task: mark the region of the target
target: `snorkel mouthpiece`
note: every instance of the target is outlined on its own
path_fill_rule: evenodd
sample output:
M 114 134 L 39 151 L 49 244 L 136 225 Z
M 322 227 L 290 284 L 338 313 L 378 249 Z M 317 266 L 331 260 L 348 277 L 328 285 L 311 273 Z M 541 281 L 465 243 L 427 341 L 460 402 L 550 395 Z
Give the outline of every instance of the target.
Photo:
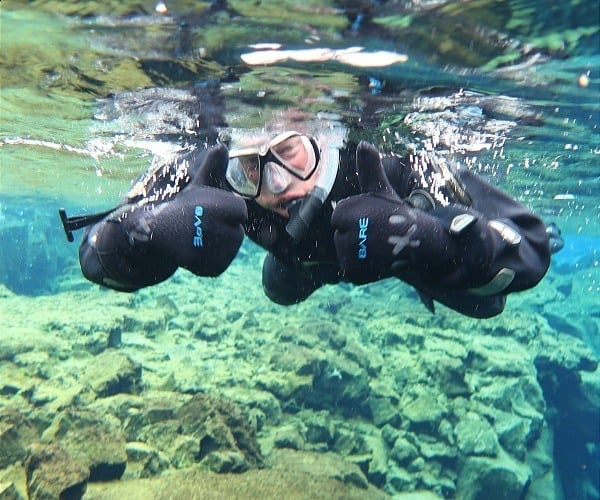
M 286 208 L 289 214 L 289 220 L 286 226 L 286 232 L 297 242 L 301 241 L 305 236 L 316 214 L 323 205 L 323 201 L 327 195 L 321 187 L 315 187 L 312 191 L 302 198 L 291 201 Z

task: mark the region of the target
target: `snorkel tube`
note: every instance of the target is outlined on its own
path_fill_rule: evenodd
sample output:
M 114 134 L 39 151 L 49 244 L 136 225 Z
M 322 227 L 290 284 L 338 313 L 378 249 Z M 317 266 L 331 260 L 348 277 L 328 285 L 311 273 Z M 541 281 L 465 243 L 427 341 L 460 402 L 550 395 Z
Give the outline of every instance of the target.
M 320 164 L 315 185 L 309 193 L 302 198 L 293 201 L 286 207 L 289 214 L 289 220 L 286 226 L 286 232 L 297 242 L 301 241 L 305 236 L 315 216 L 321 208 L 332 190 L 337 174 L 339 166 L 339 151 L 343 145 L 346 135 L 346 129 L 333 117 L 325 117 L 319 114 L 313 122 L 315 126 L 314 136 L 320 144 Z

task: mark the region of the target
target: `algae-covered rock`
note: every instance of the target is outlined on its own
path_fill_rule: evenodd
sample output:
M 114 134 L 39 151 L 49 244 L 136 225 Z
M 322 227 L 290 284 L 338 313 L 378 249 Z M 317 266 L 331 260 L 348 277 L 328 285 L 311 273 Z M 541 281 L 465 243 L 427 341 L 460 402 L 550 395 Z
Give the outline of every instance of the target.
M 20 500 L 28 498 L 27 489 L 27 481 L 26 470 L 22 462 L 0 470 L 0 498 L 8 500 Z
M 403 492 L 413 490 L 415 487 L 417 482 L 417 478 L 410 474 L 406 469 L 392 465 L 388 473 L 387 478 L 387 484 L 396 492 Z
M 195 437 L 188 435 L 182 435 L 177 421 L 173 419 L 166 421 L 149 424 L 141 428 L 133 437 L 137 441 L 143 442 L 164 454 L 172 465 L 176 468 L 184 468 L 195 464 L 200 451 L 200 443 Z
M 1 408 L 0 415 L 0 470 L 10 466 L 15 463 L 22 463 L 25 459 L 27 455 L 27 449 L 30 444 L 38 438 L 38 431 L 28 416 L 26 411 L 22 411 L 9 408 Z
M 324 409 L 334 410 L 348 408 L 354 410 L 368 411 L 365 402 L 369 389 L 367 372 L 355 362 L 340 355 L 298 345 L 287 345 L 283 347 L 278 347 L 271 359 L 271 363 L 276 373 L 272 372 L 257 376 L 257 386 L 272 392 L 281 399 L 288 400 L 299 407 L 305 406 L 319 410 Z
M 56 416 L 51 426 L 44 431 L 41 438 L 44 443 L 58 443 L 71 456 L 89 469 L 89 481 L 102 481 L 120 478 L 125 470 L 127 459 L 124 435 L 119 421 L 111 415 L 101 415 L 88 410 L 74 410 L 70 409 L 62 412 Z
M 457 498 L 468 500 L 520 500 L 525 496 L 531 479 L 531 472 L 527 466 L 521 463 L 511 460 L 504 455 L 497 458 L 481 457 L 469 457 L 462 460 L 459 466 L 459 473 L 457 487 Z
M 27 491 L 30 498 L 81 498 L 86 490 L 90 473 L 88 468 L 78 460 L 71 457 L 64 449 L 54 444 L 36 444 L 31 446 L 26 463 Z
M 215 467 L 219 464 L 226 464 L 226 472 L 239 472 L 250 468 L 261 467 L 264 461 L 256 439 L 255 430 L 250 426 L 246 417 L 234 403 L 223 398 L 201 394 L 197 394 L 176 412 L 176 421 L 180 424 L 181 433 L 192 436 L 198 440 L 200 446 L 198 459 L 207 465 Z M 204 459 L 216 451 L 220 453 L 218 459 L 212 458 Z M 231 461 L 223 460 L 223 454 L 230 457 Z M 226 455 L 230 452 L 236 456 Z M 220 472 L 222 469 L 213 469 Z M 238 456 L 244 459 L 238 460 Z
M 522 418 L 512 414 L 508 414 L 501 412 L 496 412 L 494 427 L 500 443 L 504 449 L 518 459 L 523 461 L 526 457 L 528 444 L 533 440 L 530 438 L 536 434 L 532 432 L 532 421 L 526 418 Z
M 10 482 L 4 482 L 0 481 L 0 498 L 7 500 L 20 500 L 23 498 L 17 489 L 14 483 Z
M 358 447 L 357 438 L 357 433 L 350 429 L 343 427 L 339 427 L 334 430 L 333 441 L 331 449 L 342 456 L 346 456 L 357 451 Z
M 165 455 L 159 451 L 144 443 L 140 442 L 128 442 L 126 445 L 127 461 L 127 466 L 124 474 L 122 478 L 124 480 L 135 478 L 153 477 L 168 469 L 171 464 Z
M 391 422 L 396 424 L 399 423 L 400 417 L 397 409 L 390 399 L 390 398 L 371 396 L 367 400 L 372 418 L 375 425 L 379 427 Z
M 323 443 L 329 446 L 333 439 L 335 426 L 337 422 L 334 422 L 329 412 L 325 411 L 316 411 L 305 410 L 298 412 L 297 416 L 302 422 L 305 430 L 304 433 L 307 442 L 312 444 Z
M 456 425 L 454 431 L 458 448 L 466 455 L 473 455 L 496 456 L 499 448 L 497 437 L 492 427 L 488 421 L 476 413 L 468 412 Z
M 337 356 L 332 356 L 318 366 L 318 370 L 314 374 L 312 390 L 304 395 L 304 404 L 317 409 L 328 408 L 333 410 L 338 409 L 348 409 L 354 412 L 361 411 L 366 412 L 365 401 L 369 393 L 368 377 L 366 371 L 353 361 Z
M 380 353 L 367 348 L 357 342 L 347 342 L 345 346 L 341 351 L 344 356 L 353 361 L 366 370 L 370 376 L 375 377 L 380 373 L 384 360 Z
M 553 458 L 554 448 L 554 431 L 546 424 L 543 428 L 540 438 L 527 450 L 526 461 L 532 472 L 531 480 L 531 484 L 528 490 L 528 496 L 531 498 L 560 498 L 559 472 L 555 467 Z
M 18 427 L 12 424 L 4 422 L 0 422 L 0 449 L 2 449 L 2 453 L 0 453 L 0 469 L 7 467 L 16 462 L 22 462 L 26 456 L 26 449 L 21 442 L 19 436 Z
M 278 399 L 270 392 L 262 390 L 243 388 L 227 388 L 222 391 L 224 395 L 241 406 L 250 410 L 258 410 L 263 414 L 267 423 L 272 425 L 276 425 L 281 421 L 282 415 L 281 405 Z
M 391 450 L 390 454 L 391 458 L 395 460 L 399 465 L 406 465 L 416 458 L 420 452 L 415 445 L 404 436 L 399 436 L 395 441 Z
M 389 470 L 387 456 L 387 448 L 383 439 L 379 434 L 374 433 L 363 436 L 363 444 L 361 454 L 348 457 L 351 460 L 359 465 L 366 473 L 367 477 L 372 484 L 381 487 L 385 484 L 386 476 Z
M 287 448 L 295 450 L 303 450 L 305 439 L 302 431 L 298 428 L 299 426 L 291 424 L 287 424 L 276 429 L 273 438 L 275 447 L 280 448 Z
M 304 472 L 312 475 L 330 477 L 338 480 L 343 483 L 350 484 L 362 489 L 368 489 L 368 482 L 365 476 L 358 466 L 332 453 L 319 453 L 307 451 L 297 451 L 286 449 L 284 450 L 274 450 L 270 455 L 268 461 L 271 467 L 277 470 L 294 470 L 298 472 Z
M 422 424 L 426 424 L 432 428 L 436 428 L 439 421 L 443 418 L 447 411 L 443 405 L 439 403 L 435 393 L 433 393 L 428 389 L 423 388 L 423 391 L 414 400 L 402 407 L 402 414 L 411 422 L 418 425 Z
M 140 389 L 142 370 L 141 364 L 135 362 L 127 355 L 115 349 L 109 348 L 98 355 L 91 358 L 83 375 L 82 379 L 86 381 L 100 397 L 105 397 L 120 393 L 129 393 L 136 394 Z
M 523 376 L 516 378 L 510 378 L 496 377 L 486 380 L 485 384 L 473 395 L 473 399 L 506 412 L 513 413 L 526 418 L 529 418 L 541 425 L 546 406 L 541 387 L 537 380 L 534 376 Z

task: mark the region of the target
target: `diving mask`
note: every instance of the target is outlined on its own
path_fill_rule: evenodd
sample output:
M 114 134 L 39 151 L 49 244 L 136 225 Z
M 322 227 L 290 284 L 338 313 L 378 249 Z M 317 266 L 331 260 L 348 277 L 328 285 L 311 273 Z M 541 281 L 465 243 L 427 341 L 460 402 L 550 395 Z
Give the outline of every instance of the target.
M 317 168 L 320 157 L 319 149 L 314 139 L 294 131 L 289 131 L 278 135 L 262 146 L 231 151 L 229 164 L 226 173 L 226 178 L 233 190 L 244 197 L 252 199 L 259 196 L 263 180 L 268 190 L 274 194 L 280 194 L 288 188 L 294 177 L 300 180 L 307 180 L 313 175 Z

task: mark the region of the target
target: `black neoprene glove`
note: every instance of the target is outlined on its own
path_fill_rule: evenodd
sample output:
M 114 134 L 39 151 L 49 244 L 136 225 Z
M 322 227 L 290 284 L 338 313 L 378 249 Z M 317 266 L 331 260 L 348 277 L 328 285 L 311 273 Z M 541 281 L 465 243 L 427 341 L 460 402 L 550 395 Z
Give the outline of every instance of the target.
M 356 156 L 357 171 L 362 193 L 343 200 L 338 203 L 332 215 L 332 224 L 335 230 L 334 239 L 343 279 L 359 285 L 392 276 L 403 276 L 407 272 L 417 274 L 427 282 L 463 283 L 464 276 L 455 275 L 464 269 L 473 276 L 472 283 L 464 282 L 465 287 L 478 283 L 478 270 L 484 270 L 489 263 L 490 256 L 485 234 L 475 230 L 471 237 L 465 232 L 459 237 L 451 234 L 443 219 L 418 209 L 399 198 L 386 177 L 379 153 L 372 144 L 361 142 L 358 146 Z M 477 223 L 477 215 L 468 221 L 475 227 Z M 461 213 L 469 214 L 469 210 L 462 206 Z
M 225 146 L 221 145 L 194 154 L 194 164 L 189 169 L 191 180 L 180 192 L 160 202 L 148 203 L 143 199 L 120 209 L 92 228 L 80 250 L 82 269 L 88 279 L 115 288 L 129 291 L 160 282 L 170 276 L 178 267 L 182 267 L 200 276 L 217 276 L 227 268 L 237 253 L 244 236 L 243 223 L 247 217 L 245 201 L 232 193 L 212 186 L 224 177 L 228 161 L 228 152 Z

